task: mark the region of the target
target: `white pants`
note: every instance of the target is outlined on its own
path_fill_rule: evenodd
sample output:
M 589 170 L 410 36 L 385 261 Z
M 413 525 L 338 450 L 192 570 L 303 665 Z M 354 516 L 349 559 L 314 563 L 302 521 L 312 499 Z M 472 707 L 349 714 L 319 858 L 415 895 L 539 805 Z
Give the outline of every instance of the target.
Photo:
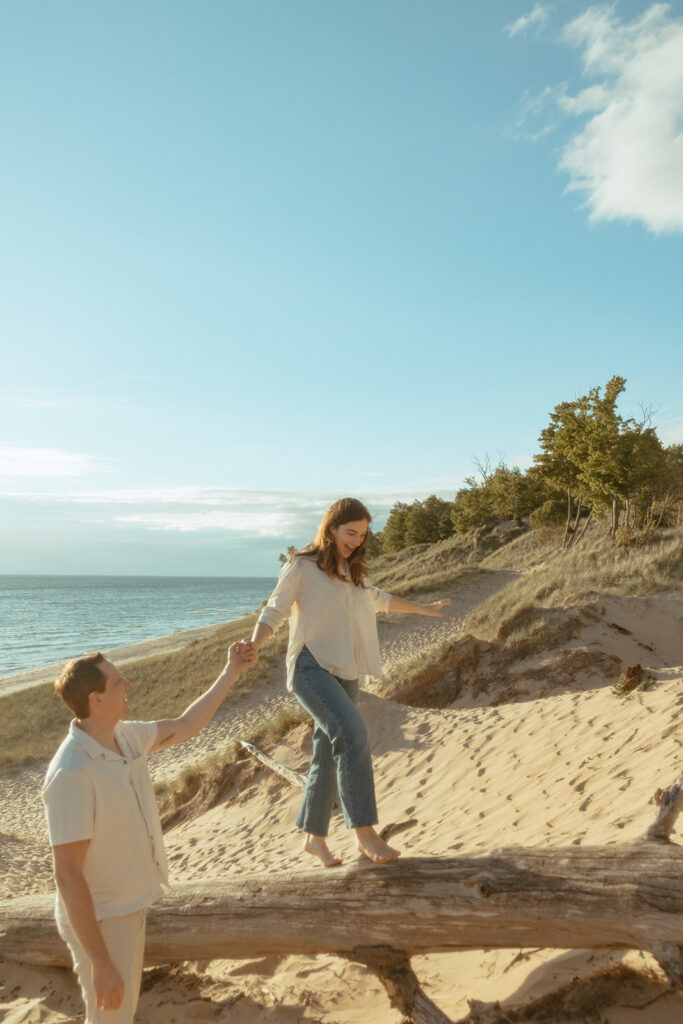
M 76 936 L 66 916 L 58 911 L 57 916 L 58 931 L 69 947 L 74 961 L 74 967 L 82 992 L 86 1008 L 86 1024 L 133 1024 L 141 982 L 145 941 L 146 910 L 143 909 L 127 915 L 105 918 L 98 921 L 108 951 L 124 982 L 124 994 L 122 1003 L 118 1010 L 103 1010 L 97 1008 L 92 978 L 92 964 Z

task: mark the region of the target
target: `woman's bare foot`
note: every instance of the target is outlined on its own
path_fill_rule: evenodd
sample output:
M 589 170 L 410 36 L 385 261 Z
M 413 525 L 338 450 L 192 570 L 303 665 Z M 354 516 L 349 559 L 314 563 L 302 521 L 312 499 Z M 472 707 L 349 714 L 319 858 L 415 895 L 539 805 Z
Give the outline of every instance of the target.
M 391 847 L 378 835 L 373 827 L 356 828 L 356 845 L 358 850 L 362 855 L 376 863 L 383 864 L 398 858 L 401 852 Z
M 330 851 L 324 837 L 319 836 L 312 834 L 307 834 L 303 846 L 304 851 L 318 857 L 326 868 L 340 865 L 342 863 L 341 859 L 335 857 Z

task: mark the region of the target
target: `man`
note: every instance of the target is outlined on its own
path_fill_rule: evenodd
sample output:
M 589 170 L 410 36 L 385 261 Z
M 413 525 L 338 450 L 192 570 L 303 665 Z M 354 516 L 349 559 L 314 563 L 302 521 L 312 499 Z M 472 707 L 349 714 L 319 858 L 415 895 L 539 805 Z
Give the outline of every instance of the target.
M 157 898 L 167 880 L 167 866 L 156 800 L 144 755 L 178 744 L 197 735 L 213 716 L 238 675 L 255 657 L 249 643 L 232 644 L 225 667 L 212 686 L 177 718 L 152 722 L 123 721 L 130 710 L 126 699 L 132 684 L 100 652 L 68 663 L 54 687 L 75 716 L 67 736 L 49 766 L 43 790 L 57 891 L 56 916 L 59 933 L 69 945 L 86 1006 L 86 1024 L 132 1024 L 138 1000 L 144 951 L 146 908 Z

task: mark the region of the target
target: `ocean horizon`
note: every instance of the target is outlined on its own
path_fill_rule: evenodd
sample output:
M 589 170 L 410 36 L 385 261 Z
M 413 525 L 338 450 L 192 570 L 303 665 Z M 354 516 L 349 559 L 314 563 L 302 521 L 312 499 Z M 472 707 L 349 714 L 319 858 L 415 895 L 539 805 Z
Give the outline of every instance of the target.
M 75 575 L 0 574 L 0 678 L 72 658 L 94 649 L 108 650 L 198 627 L 233 620 L 258 609 L 276 584 L 276 577 L 251 577 Z

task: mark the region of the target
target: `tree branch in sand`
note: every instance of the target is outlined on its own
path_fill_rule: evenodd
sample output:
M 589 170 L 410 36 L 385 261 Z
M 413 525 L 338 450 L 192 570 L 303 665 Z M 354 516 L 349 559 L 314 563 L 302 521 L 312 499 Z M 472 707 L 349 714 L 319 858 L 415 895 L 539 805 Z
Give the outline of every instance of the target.
M 670 834 L 674 827 L 676 820 L 683 809 L 683 776 L 666 790 L 657 789 L 650 801 L 659 806 L 659 810 L 654 820 L 645 834 L 644 839 L 665 842 L 670 842 Z
M 253 757 L 270 770 L 281 776 L 293 785 L 301 789 L 305 788 L 306 780 L 306 776 L 299 772 L 288 768 L 266 754 L 253 745 L 243 740 L 238 740 L 238 743 Z
M 358 947 L 354 953 L 347 955 L 345 959 L 364 964 L 377 976 L 386 990 L 391 1006 L 397 1009 L 407 1018 L 417 1024 L 454 1024 L 424 992 L 413 970 L 407 955 L 390 947 Z

